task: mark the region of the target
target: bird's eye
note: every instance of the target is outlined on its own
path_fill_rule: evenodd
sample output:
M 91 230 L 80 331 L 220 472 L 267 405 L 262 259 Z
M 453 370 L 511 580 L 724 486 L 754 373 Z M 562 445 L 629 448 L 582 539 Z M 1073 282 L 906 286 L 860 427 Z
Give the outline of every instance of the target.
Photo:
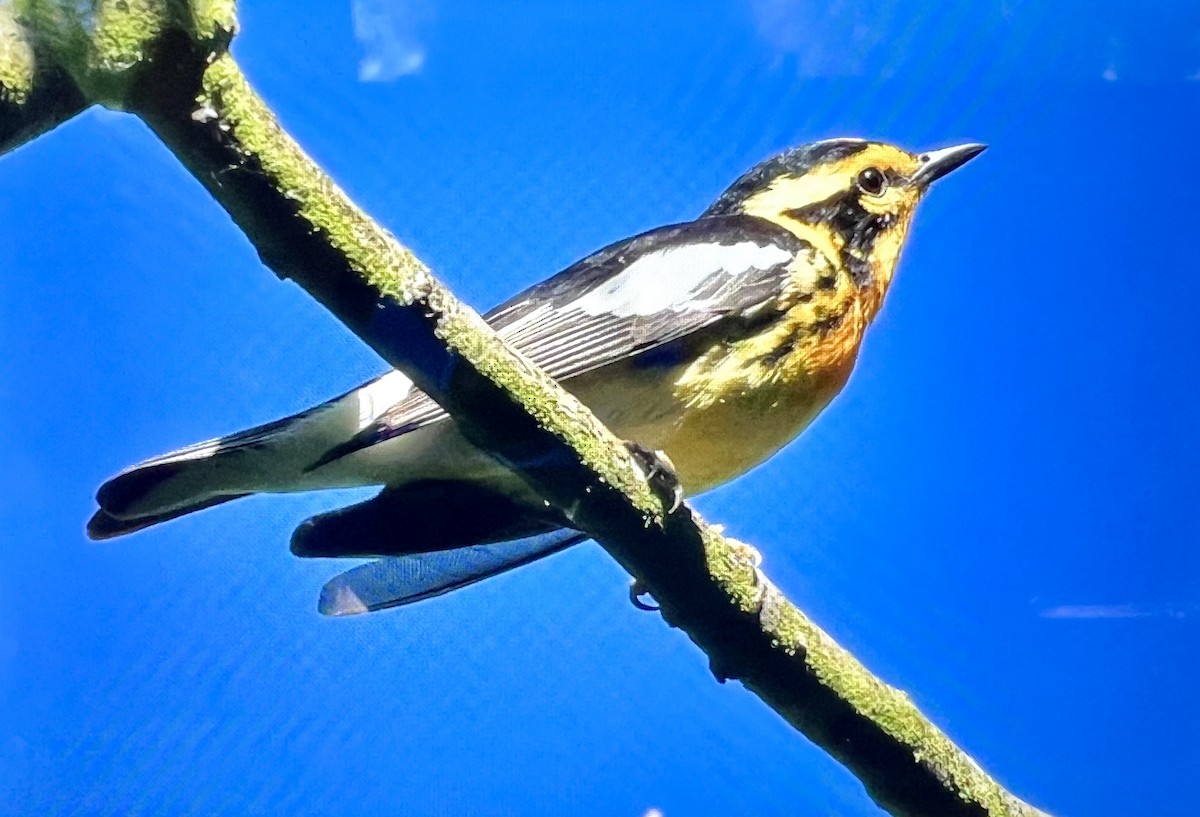
M 857 179 L 857 186 L 865 193 L 874 197 L 881 196 L 887 188 L 888 184 L 884 174 L 878 169 L 874 167 L 869 167 L 861 172 Z

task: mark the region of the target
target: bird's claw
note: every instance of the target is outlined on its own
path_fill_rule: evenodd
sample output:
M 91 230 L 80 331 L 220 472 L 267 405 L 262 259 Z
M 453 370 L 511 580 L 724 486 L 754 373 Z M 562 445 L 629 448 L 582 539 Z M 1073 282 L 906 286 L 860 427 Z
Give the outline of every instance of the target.
M 630 584 L 629 593 L 630 602 L 641 611 L 654 612 L 658 611 L 661 607 L 643 601 L 642 597 L 648 595 L 649 591 L 645 586 L 640 579 L 636 579 Z
M 627 441 L 626 446 L 642 473 L 644 478 L 658 494 L 667 507 L 667 514 L 674 513 L 682 505 L 684 497 L 683 489 L 674 465 L 663 450 L 651 450 L 635 442 Z

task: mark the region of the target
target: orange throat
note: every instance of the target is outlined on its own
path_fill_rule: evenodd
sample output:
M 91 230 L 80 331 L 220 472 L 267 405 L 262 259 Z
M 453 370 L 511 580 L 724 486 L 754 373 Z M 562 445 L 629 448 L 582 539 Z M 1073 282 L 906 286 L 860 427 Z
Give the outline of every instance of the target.
M 857 295 L 843 300 L 840 311 L 807 303 L 758 336 L 713 349 L 682 372 L 675 385 L 675 396 L 685 404 L 679 420 L 656 441 L 674 462 L 686 490 L 692 492 L 705 490 L 735 477 L 764 461 L 804 430 L 842 389 L 851 375 L 868 318 L 863 301 Z

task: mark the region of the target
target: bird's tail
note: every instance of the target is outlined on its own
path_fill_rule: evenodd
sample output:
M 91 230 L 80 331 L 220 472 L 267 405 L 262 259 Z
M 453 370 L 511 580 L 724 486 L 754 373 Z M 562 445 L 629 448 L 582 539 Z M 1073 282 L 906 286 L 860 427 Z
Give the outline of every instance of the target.
M 339 486 L 327 477 L 312 473 L 311 467 L 335 442 L 349 438 L 382 409 L 393 403 L 395 394 L 406 390 L 408 382 L 399 372 L 391 372 L 367 385 L 301 413 L 225 437 L 209 440 L 143 462 L 122 472 L 101 486 L 96 496 L 100 508 L 88 523 L 87 532 L 92 539 L 106 539 L 126 534 L 259 491 L 288 491 Z
M 287 478 L 288 463 L 294 456 L 285 440 L 272 440 L 269 432 L 280 424 L 274 423 L 232 436 L 208 441 L 140 463 L 115 476 L 100 487 L 96 496 L 99 508 L 87 524 L 87 535 L 93 539 L 110 539 L 265 489 L 270 490 L 269 481 Z
M 94 540 L 104 540 L 119 537 L 197 511 L 249 495 L 248 493 L 213 496 L 173 510 L 157 514 L 149 514 L 128 519 L 121 519 L 101 509 L 96 511 L 88 522 L 86 530 L 88 537 Z

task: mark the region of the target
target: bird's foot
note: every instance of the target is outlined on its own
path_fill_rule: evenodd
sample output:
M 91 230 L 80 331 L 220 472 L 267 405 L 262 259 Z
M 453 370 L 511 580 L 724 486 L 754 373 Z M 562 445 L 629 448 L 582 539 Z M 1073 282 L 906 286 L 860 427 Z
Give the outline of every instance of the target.
M 631 584 L 629 590 L 629 598 L 631 603 L 640 610 L 650 612 L 656 612 L 661 608 L 657 605 L 643 601 L 643 597 L 648 595 L 649 591 L 640 579 L 635 579 Z
M 664 451 L 659 450 L 653 451 L 635 442 L 626 441 L 626 446 L 641 471 L 644 478 L 667 506 L 667 514 L 674 513 L 683 503 L 684 493 L 674 465 Z

